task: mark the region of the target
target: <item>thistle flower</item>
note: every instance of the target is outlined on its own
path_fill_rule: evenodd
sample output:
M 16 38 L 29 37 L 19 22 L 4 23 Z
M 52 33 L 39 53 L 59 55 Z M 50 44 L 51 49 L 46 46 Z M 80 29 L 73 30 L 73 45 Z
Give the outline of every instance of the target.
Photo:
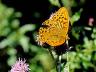
M 29 66 L 26 62 L 25 64 L 26 60 L 25 59 L 23 60 L 19 58 L 20 59 L 16 61 L 16 62 L 12 67 L 10 71 L 11 72 L 29 72 L 30 68 L 29 70 Z

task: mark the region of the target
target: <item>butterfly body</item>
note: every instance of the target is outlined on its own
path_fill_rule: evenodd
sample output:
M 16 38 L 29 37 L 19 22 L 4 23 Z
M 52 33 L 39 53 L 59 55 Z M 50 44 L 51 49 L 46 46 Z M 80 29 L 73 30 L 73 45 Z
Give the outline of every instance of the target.
M 46 20 L 41 24 L 47 26 L 45 27 L 40 27 L 39 31 L 38 38 L 39 43 L 44 44 L 42 43 L 46 43 L 50 45 L 51 46 L 57 46 L 61 45 L 68 39 L 68 35 L 69 21 L 69 17 L 67 9 L 65 7 L 61 7 L 60 9 L 51 15 L 49 19 Z

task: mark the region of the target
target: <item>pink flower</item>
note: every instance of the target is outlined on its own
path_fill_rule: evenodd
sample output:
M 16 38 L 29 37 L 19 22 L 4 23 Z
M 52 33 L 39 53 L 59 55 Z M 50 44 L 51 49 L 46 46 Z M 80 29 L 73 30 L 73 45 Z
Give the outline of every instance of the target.
M 90 17 L 88 22 L 89 26 L 93 26 L 94 18 Z
M 16 62 L 12 67 L 11 71 L 9 72 L 29 72 L 30 68 L 29 70 L 29 66 L 26 62 L 25 64 L 26 60 L 25 59 L 23 60 L 19 58 L 20 59 L 16 61 Z

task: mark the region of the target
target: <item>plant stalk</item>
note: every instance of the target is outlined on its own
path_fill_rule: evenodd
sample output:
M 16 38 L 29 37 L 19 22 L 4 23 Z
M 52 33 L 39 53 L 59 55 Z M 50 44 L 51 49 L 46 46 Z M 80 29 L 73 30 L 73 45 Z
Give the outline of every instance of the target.
M 57 72 L 61 72 L 61 55 L 58 55 L 57 60 Z

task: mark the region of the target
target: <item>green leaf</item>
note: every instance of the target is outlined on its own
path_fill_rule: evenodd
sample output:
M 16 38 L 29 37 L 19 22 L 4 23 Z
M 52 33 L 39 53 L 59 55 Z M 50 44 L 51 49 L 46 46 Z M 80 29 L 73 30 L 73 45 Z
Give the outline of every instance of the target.
M 7 61 L 8 65 L 11 66 L 16 62 L 16 55 L 12 55 L 14 56 L 9 57 Z
M 80 19 L 81 12 L 84 10 L 82 8 L 72 16 L 70 20 L 72 24 Z
M 35 30 L 36 27 L 35 24 L 27 24 L 23 26 L 19 29 L 19 30 L 21 34 L 25 34 L 26 32 Z
M 16 29 L 17 28 L 18 28 L 20 24 L 19 20 L 16 19 L 12 21 L 11 24 L 12 28 Z
M 28 52 L 29 48 L 29 38 L 25 36 L 22 36 L 19 40 L 20 45 L 22 46 L 25 52 Z
M 49 0 L 49 2 L 53 5 L 60 7 L 59 0 Z
M 16 55 L 17 52 L 15 48 L 9 47 L 7 51 L 7 54 L 11 56 L 14 55 Z

